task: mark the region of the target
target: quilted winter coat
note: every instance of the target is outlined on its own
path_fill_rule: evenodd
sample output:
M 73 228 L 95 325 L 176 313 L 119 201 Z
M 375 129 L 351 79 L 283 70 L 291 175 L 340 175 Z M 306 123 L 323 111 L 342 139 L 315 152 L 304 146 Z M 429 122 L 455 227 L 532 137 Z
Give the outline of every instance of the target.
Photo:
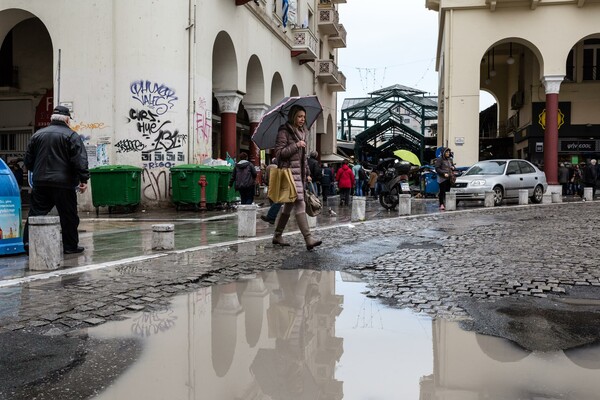
M 304 129 L 300 130 L 294 130 L 290 124 L 286 123 L 279 128 L 275 146 L 275 158 L 277 159 L 279 168 L 291 168 L 292 175 L 294 180 L 298 195 L 298 200 L 304 201 L 304 186 L 309 174 L 308 166 L 306 156 L 306 148 L 302 148 L 297 145 L 297 141 L 304 140 L 306 143 L 307 133 Z

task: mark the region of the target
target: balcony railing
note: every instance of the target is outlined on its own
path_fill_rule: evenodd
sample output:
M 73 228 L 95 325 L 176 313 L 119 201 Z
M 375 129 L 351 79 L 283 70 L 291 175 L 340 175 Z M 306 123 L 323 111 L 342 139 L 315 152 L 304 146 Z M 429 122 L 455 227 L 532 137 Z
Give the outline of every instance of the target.
M 345 91 L 346 83 L 346 78 L 343 73 L 339 72 L 337 65 L 331 60 L 317 60 L 317 79 L 322 83 L 326 83 L 331 91 Z
M 321 5 L 318 9 L 318 24 L 319 30 L 322 34 L 329 35 L 338 35 L 339 18 L 339 14 L 337 10 L 333 7 L 321 7 Z
M 318 41 L 313 33 L 307 28 L 300 28 L 296 29 L 293 29 L 292 34 L 293 36 L 292 57 L 296 57 L 300 60 L 307 61 L 312 61 L 317 59 L 318 49 Z
M 319 4 L 322 5 L 329 5 L 333 3 L 334 4 L 343 4 L 347 3 L 347 0 L 319 0 Z
M 343 25 L 339 23 L 338 27 L 338 31 L 339 31 L 338 35 L 330 35 L 328 38 L 330 45 L 334 48 L 345 48 L 347 47 L 346 42 L 347 33 Z

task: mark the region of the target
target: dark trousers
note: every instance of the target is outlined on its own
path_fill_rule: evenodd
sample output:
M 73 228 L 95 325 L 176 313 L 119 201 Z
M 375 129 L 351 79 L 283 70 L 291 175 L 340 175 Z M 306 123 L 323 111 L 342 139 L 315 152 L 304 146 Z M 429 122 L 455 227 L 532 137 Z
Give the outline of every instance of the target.
M 448 179 L 440 183 L 439 184 L 439 204 L 441 205 L 445 205 L 445 200 L 446 194 L 449 190 L 450 192 L 451 185 L 451 181 Z
M 350 201 L 350 196 L 351 188 L 340 188 L 340 205 L 344 205 L 348 206 Z
M 253 203 L 254 196 L 255 192 L 254 186 L 247 188 L 241 188 L 238 190 L 240 194 L 241 202 L 242 205 L 248 205 Z
M 330 185 L 322 185 L 322 191 L 323 203 L 324 205 L 327 204 L 327 199 L 330 192 Z
M 76 192 L 73 188 L 67 189 L 63 188 L 34 186 L 32 193 L 30 209 L 27 217 L 38 216 L 45 216 L 51 211 L 53 207 L 56 207 L 59 214 L 60 222 L 62 233 L 63 248 L 67 250 L 72 250 L 77 248 L 79 243 L 78 232 L 79 219 L 77 211 L 77 201 Z M 26 222 L 23 234 L 23 240 L 26 245 L 29 242 L 28 235 L 28 222 Z
M 283 204 L 284 203 L 273 203 L 270 207 L 267 213 L 267 218 L 272 221 L 275 221 L 280 210 Z

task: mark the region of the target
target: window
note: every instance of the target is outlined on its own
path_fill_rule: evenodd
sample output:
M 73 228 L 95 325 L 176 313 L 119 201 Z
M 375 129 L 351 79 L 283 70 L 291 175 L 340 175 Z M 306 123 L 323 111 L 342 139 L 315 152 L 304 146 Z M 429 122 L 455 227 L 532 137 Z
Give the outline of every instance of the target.
M 598 71 L 598 66 L 600 59 L 600 39 L 589 39 L 584 41 L 583 52 L 583 80 L 600 80 L 600 71 Z
M 507 175 L 510 174 L 518 174 L 520 173 L 520 169 L 519 166 L 516 161 L 510 161 L 507 170 Z
M 525 174 L 534 173 L 536 172 L 533 166 L 527 162 L 523 161 L 520 161 L 518 162 L 520 167 L 521 173 Z

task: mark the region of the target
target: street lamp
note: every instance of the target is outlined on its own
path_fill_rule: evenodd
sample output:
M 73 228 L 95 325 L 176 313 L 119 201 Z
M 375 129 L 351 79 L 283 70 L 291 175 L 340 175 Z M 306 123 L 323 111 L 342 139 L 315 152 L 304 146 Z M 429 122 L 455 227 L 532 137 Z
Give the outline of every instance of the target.
M 506 61 L 508 65 L 510 65 L 514 64 L 515 60 L 512 55 L 512 42 L 510 42 L 510 52 L 509 56 Z

